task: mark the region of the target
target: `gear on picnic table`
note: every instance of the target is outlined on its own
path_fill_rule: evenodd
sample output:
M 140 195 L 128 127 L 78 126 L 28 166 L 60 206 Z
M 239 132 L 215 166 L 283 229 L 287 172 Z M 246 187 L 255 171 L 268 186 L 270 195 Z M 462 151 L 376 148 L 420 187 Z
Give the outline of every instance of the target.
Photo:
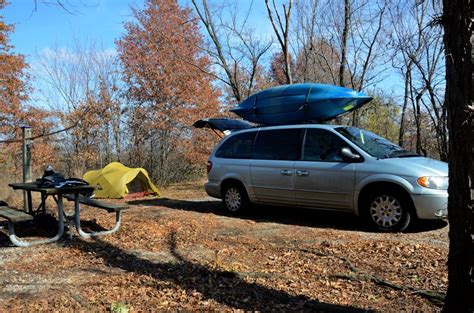
M 46 168 L 42 177 L 36 180 L 36 184 L 38 187 L 53 188 L 71 187 L 76 186 L 85 186 L 90 185 L 85 181 L 78 178 L 65 178 L 62 174 L 54 172 L 54 171 L 51 165 L 48 165 Z

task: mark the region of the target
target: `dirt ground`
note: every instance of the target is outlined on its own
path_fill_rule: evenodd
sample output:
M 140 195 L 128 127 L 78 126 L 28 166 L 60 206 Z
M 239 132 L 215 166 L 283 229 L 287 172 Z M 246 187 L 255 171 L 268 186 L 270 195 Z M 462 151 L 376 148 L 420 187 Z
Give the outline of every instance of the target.
M 270 311 L 345 311 L 353 312 L 374 311 L 439 311 L 442 304 L 441 299 L 447 287 L 448 226 L 440 223 L 425 223 L 407 233 L 387 234 L 370 232 L 359 219 L 351 215 L 286 208 L 257 207 L 245 216 L 231 217 L 224 212 L 220 201 L 206 197 L 200 182 L 184 185 L 177 185 L 163 190 L 162 198 L 140 199 L 128 202 L 134 206 L 123 213 L 123 224 L 119 232 L 96 239 L 87 240 L 74 235 L 71 241 L 66 235 L 60 242 L 28 248 L 11 247 L 4 226 L 0 233 L 0 312 L 25 311 L 109 311 L 116 312 L 153 311 L 167 309 L 237 311 L 247 310 Z M 93 208 L 84 208 L 83 223 L 93 230 L 112 225 L 113 216 Z M 34 237 L 48 235 L 33 225 L 18 225 L 18 235 Z M 53 224 L 50 233 L 55 233 Z

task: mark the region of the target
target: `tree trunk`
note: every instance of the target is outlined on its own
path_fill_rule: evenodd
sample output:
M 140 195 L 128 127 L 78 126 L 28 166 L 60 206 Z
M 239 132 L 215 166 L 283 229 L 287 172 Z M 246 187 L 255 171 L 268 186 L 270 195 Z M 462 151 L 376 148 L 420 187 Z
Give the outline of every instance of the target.
M 286 38 L 286 45 L 283 51 L 285 56 L 285 73 L 287 84 L 292 84 L 293 82 L 291 72 L 291 62 L 290 55 L 288 49 L 288 38 Z
M 421 106 L 420 104 L 421 98 L 423 94 L 422 93 L 418 95 L 417 95 L 415 99 L 415 108 L 416 135 L 416 153 L 422 154 L 427 157 L 427 151 L 423 147 L 423 145 L 421 135 L 422 128 L 421 121 L 422 116 L 421 113 Z
M 354 110 L 352 116 L 352 121 L 351 125 L 354 127 L 358 127 L 359 125 L 359 115 L 357 111 L 358 110 Z
M 112 126 L 112 130 L 114 142 L 114 147 L 116 155 L 116 159 L 119 163 L 121 160 L 121 138 L 122 134 L 120 133 L 121 109 L 119 104 L 115 103 L 113 108 L 112 111 L 112 123 L 111 121 Z
M 345 87 L 345 76 L 347 57 L 347 49 L 349 33 L 350 23 L 350 0 L 344 0 L 344 23 L 342 32 L 341 47 L 341 52 L 339 70 L 338 76 L 339 82 L 339 86 Z M 343 119 L 339 116 L 335 118 L 335 124 L 342 124 Z
M 474 6 L 472 0 L 443 0 L 443 22 L 445 30 L 444 38 L 446 53 L 446 101 L 448 117 L 449 143 L 449 195 L 448 206 L 450 227 L 449 234 L 450 243 L 448 260 L 449 280 L 448 289 L 443 312 L 474 312 L 474 245 L 473 241 L 474 229 L 473 205 L 469 183 L 469 177 L 473 170 L 472 148 L 473 128 L 473 119 L 471 106 L 473 102 L 471 39 L 472 24 L 471 17 Z
M 350 20 L 350 0 L 344 0 L 344 23 L 342 35 L 341 50 L 341 57 L 339 71 L 339 85 L 341 86 L 345 86 L 345 82 L 344 78 L 345 74 L 345 70 L 347 55 L 346 57 L 347 51 L 347 47 L 349 34 Z
M 401 115 L 399 134 L 399 138 L 398 142 L 399 146 L 403 147 L 404 145 L 405 124 L 405 116 L 409 98 L 409 86 L 411 74 L 411 66 L 410 63 L 407 67 L 407 71 L 405 75 L 405 83 L 404 100 Z
M 272 1 L 278 25 L 273 16 L 272 10 L 270 7 L 269 0 L 265 0 L 265 4 L 267 9 L 268 16 L 273 29 L 282 49 L 282 52 L 284 56 L 285 68 L 285 76 L 287 84 L 292 84 L 291 64 L 291 60 L 289 52 L 289 30 L 293 0 L 288 0 L 288 7 L 283 3 L 284 23 L 282 23 L 282 19 L 277 9 L 275 4 L 275 0 Z
M 445 162 L 448 162 L 448 151 L 449 147 L 448 146 L 448 136 L 447 117 L 447 111 L 446 104 L 443 104 L 442 108 L 441 119 L 442 123 L 443 121 L 443 125 L 441 126 L 443 130 L 443 148 L 444 146 L 443 155 L 445 156 L 440 156 L 440 159 Z

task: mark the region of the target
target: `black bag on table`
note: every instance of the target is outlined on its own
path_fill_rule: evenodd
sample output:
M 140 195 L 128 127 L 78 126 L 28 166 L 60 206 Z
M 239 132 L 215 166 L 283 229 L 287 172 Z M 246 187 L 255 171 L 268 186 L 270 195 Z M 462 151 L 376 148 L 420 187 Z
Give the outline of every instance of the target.
M 66 180 L 63 175 L 62 175 L 58 173 L 52 173 L 48 175 L 44 175 L 36 180 L 36 184 L 38 187 L 45 188 L 58 188 L 62 186 L 66 181 Z

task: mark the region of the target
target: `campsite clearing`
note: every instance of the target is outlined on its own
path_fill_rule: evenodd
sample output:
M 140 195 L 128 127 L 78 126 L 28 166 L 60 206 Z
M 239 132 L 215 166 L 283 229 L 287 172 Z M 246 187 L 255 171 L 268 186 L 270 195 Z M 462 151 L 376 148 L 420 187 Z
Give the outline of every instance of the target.
M 448 228 L 430 224 L 406 234 L 369 233 L 353 216 L 304 210 L 262 207 L 253 213 L 239 218 L 227 216 L 221 209 L 221 202 L 206 197 L 200 182 L 161 189 L 164 199 L 147 198 L 128 202 L 135 206 L 124 215 L 122 229 L 115 234 L 98 239 L 65 238 L 57 243 L 29 248 L 11 248 L 8 238 L 2 234 L 0 240 L 0 311 L 107 311 L 117 311 L 124 308 L 134 311 L 166 309 L 205 310 L 292 310 L 314 311 L 319 309 L 330 311 L 400 311 L 405 310 L 436 311 L 441 309 L 437 293 L 445 292 L 447 285 Z M 82 215 L 85 221 L 84 226 L 93 229 L 110 226 L 107 214 L 85 209 Z M 420 290 L 431 290 L 429 295 Z

